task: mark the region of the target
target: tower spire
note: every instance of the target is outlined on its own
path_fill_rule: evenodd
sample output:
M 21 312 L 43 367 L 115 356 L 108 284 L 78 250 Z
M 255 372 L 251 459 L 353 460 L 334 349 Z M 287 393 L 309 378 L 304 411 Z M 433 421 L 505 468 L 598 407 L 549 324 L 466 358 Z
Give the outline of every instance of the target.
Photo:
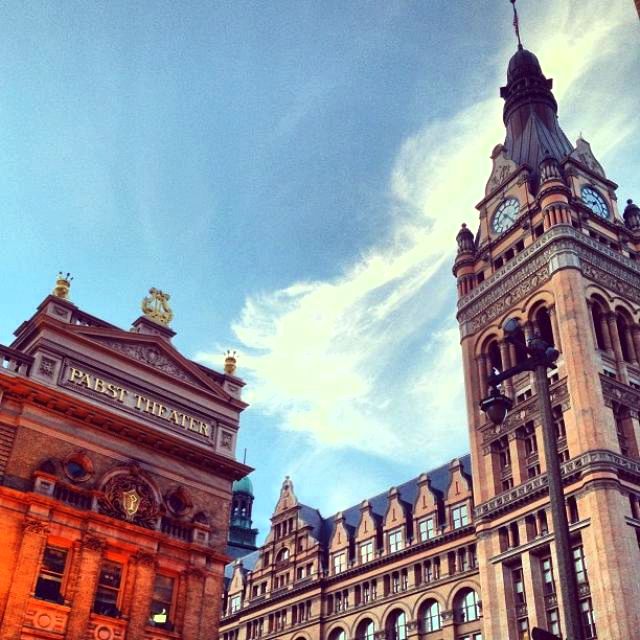
M 522 50 L 523 48 L 520 35 L 519 20 L 517 11 L 516 6 L 516 0 L 510 0 L 513 8 L 513 25 L 517 39 L 518 43 L 518 50 Z

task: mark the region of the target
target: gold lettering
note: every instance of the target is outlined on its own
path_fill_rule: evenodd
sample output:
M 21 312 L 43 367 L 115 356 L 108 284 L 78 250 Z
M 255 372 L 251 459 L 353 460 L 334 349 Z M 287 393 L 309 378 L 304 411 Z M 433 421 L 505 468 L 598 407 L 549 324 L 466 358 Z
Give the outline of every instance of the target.
M 196 419 L 192 417 L 189 417 L 190 424 L 189 425 L 189 430 L 194 431 L 199 431 L 199 430 L 196 426 L 194 429 L 194 423 L 198 423 L 199 421 Z
M 144 399 L 145 399 L 142 395 L 135 393 L 134 394 L 136 401 L 135 408 L 139 410 L 141 410 L 141 404 Z
M 75 382 L 77 377 L 78 378 L 83 375 L 81 371 L 73 367 L 70 367 L 70 376 L 69 378 L 70 382 Z
M 109 383 L 105 392 L 105 394 L 114 399 L 116 399 L 118 395 L 119 389 L 115 384 Z
M 200 433 L 205 436 L 209 437 L 209 426 L 206 422 L 201 422 L 200 425 Z
M 158 417 L 163 418 L 164 416 L 164 412 L 167 411 L 167 407 L 166 407 L 160 403 L 158 403 L 158 411 L 157 413 Z
M 94 386 L 94 390 L 101 393 L 105 393 L 106 392 L 106 388 L 105 383 L 102 379 L 96 377 L 95 379 Z
M 128 393 L 126 389 L 122 388 L 119 388 L 119 394 L 118 401 L 122 403 L 123 401 L 124 403 L 124 398 L 127 394 Z
M 77 384 L 86 386 L 87 388 L 91 388 L 91 378 L 89 374 L 82 374 L 80 382 Z
M 174 410 L 171 410 L 170 415 L 167 419 L 177 425 L 180 425 L 178 416 L 181 415 L 181 414 Z
M 186 424 L 185 423 L 188 418 L 189 417 L 185 414 L 181 414 L 182 416 L 181 425 L 183 428 L 187 428 Z

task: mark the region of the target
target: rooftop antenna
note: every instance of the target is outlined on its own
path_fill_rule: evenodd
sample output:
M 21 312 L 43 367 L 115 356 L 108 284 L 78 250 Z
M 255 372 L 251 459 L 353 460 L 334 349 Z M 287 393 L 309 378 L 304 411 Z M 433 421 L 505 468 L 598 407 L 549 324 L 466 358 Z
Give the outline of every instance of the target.
M 243 460 L 243 464 L 246 464 L 247 449 L 245 446 L 244 451 Z
M 518 50 L 522 50 L 523 48 L 521 41 L 519 25 L 519 20 L 517 11 L 516 6 L 516 0 L 510 0 L 513 7 L 513 24 L 515 32 L 518 42 Z

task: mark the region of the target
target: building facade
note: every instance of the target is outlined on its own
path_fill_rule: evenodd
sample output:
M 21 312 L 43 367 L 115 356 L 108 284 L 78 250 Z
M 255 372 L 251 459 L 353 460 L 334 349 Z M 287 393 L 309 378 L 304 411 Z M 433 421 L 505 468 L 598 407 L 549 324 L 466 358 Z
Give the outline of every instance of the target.
M 629 200 L 621 215 L 612 183 L 584 138 L 572 145 L 560 127 L 551 80 L 546 78 L 535 55 L 520 47 L 509 63 L 506 86 L 502 88 L 506 137 L 491 153 L 493 165 L 479 209 L 479 225 L 475 234 L 464 224 L 458 235 L 454 272 L 458 289 L 458 307 L 472 460 L 453 461 L 447 482 L 436 479 L 441 469 L 390 491 L 384 502 L 376 498 L 326 521 L 296 501 L 289 481 L 284 485 L 265 546 L 230 569 L 221 631 L 225 640 L 252 640 L 261 637 L 289 640 L 405 640 L 410 637 L 428 640 L 526 640 L 535 626 L 560 635 L 563 604 L 553 571 L 557 563 L 546 484 L 546 465 L 533 375 L 526 372 L 502 384 L 515 406 L 498 428 L 479 410 L 491 372 L 516 365 L 516 351 L 504 338 L 502 327 L 507 318 L 519 318 L 528 338 L 538 333 L 561 352 L 556 368 L 549 373 L 558 453 L 561 463 L 584 639 L 617 640 L 640 637 L 640 549 L 640 209 Z M 466 507 L 464 526 L 458 508 Z
M 42 302 L 33 316 L 18 328 L 12 346 L 0 348 L 0 492 L 0 639 L 5 640 L 112 640 L 209 639 L 217 636 L 232 483 L 251 470 L 234 459 L 240 413 L 247 407 L 241 398 L 242 381 L 234 375 L 235 360 L 228 357 L 223 374 L 184 358 L 171 343 L 169 296 L 153 288 L 143 302 L 143 315 L 126 331 L 85 313 L 69 300 L 70 279 L 60 275 L 53 293 Z

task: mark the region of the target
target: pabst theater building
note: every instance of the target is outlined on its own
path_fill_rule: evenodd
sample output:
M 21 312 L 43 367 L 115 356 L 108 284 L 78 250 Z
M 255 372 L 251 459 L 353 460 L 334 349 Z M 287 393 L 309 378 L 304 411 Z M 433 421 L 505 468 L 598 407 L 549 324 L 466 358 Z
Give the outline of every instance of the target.
M 143 302 L 143 314 L 126 331 L 84 312 L 69 300 L 70 279 L 60 275 L 53 293 L 44 299 L 32 317 L 17 328 L 12 346 L 1 346 L 0 394 L 0 638 L 11 639 L 119 640 L 210 639 L 217 635 L 232 483 L 251 470 L 234 458 L 240 413 L 248 406 L 241 400 L 242 381 L 235 374 L 235 360 L 230 354 L 221 373 L 182 357 L 172 344 L 170 297 L 153 288 Z

